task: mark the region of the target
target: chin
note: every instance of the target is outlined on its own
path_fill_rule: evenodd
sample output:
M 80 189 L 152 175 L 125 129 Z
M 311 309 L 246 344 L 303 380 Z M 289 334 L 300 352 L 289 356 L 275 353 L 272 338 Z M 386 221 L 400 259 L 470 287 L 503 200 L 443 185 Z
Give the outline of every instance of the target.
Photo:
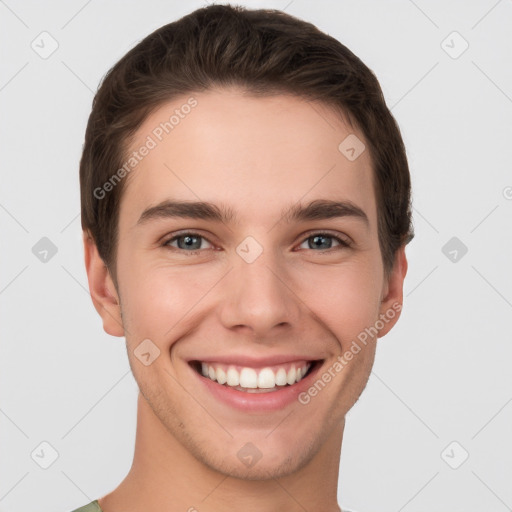
M 215 451 L 210 450 L 202 451 L 197 445 L 188 448 L 194 453 L 197 459 L 212 470 L 233 478 L 252 481 L 286 477 L 304 468 L 314 457 L 318 452 L 322 444 L 319 436 L 312 444 L 295 438 L 295 444 L 283 443 L 279 445 L 270 442 L 263 437 L 261 441 L 249 442 L 230 441 L 223 447 L 216 447 Z

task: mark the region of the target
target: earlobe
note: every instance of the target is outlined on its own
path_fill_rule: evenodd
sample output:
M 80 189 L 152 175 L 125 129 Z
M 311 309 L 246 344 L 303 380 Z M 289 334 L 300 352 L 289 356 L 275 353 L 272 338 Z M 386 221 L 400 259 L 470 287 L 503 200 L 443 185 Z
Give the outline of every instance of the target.
M 408 265 L 405 253 L 405 246 L 402 246 L 396 251 L 394 265 L 392 271 L 387 281 L 383 297 L 381 301 L 380 314 L 380 319 L 384 325 L 379 331 L 378 337 L 382 337 L 387 334 L 396 323 L 400 315 L 403 302 L 403 287 L 404 281 L 407 271 Z
M 124 336 L 124 329 L 121 316 L 121 311 L 119 297 L 110 274 L 104 262 L 98 252 L 96 244 L 94 240 L 88 231 L 84 231 L 83 236 L 85 265 L 88 278 L 89 288 L 94 307 L 102 318 L 104 331 L 113 336 Z

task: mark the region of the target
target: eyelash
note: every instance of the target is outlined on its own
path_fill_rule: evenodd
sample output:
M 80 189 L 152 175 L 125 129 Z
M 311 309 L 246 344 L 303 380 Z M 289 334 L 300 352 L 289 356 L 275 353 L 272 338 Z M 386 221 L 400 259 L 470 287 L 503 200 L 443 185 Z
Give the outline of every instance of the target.
M 200 238 L 205 240 L 212 245 L 215 245 L 204 236 L 192 231 L 187 231 L 174 236 L 162 242 L 162 247 L 175 251 L 186 253 L 188 255 L 194 255 L 208 249 L 191 250 L 191 251 L 170 246 L 169 243 L 186 236 L 191 236 Z M 320 231 L 316 232 L 308 233 L 306 237 L 302 239 L 300 245 L 309 239 L 315 236 L 322 236 L 334 239 L 339 243 L 339 246 L 322 250 L 307 249 L 320 253 L 331 252 L 337 249 L 353 247 L 349 241 L 329 233 Z

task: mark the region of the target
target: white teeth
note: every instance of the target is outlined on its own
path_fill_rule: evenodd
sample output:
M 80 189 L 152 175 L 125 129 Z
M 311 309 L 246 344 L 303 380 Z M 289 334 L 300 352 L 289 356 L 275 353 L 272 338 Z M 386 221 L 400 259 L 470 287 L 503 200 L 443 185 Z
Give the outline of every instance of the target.
M 216 370 L 216 374 L 217 380 L 219 384 L 222 384 L 226 383 L 227 379 L 226 372 L 221 368 L 219 368 Z
M 243 368 L 240 374 L 240 381 L 239 386 L 247 388 L 258 388 L 258 376 L 255 370 L 251 368 Z
M 269 368 L 263 368 L 260 372 L 258 376 L 258 388 L 273 388 L 276 384 L 276 380 L 274 372 Z
M 201 366 L 201 374 L 211 380 L 216 381 L 220 384 L 232 387 L 239 387 L 248 389 L 271 389 L 277 386 L 293 385 L 304 377 L 312 363 L 303 364 L 303 366 L 297 367 L 297 363 L 289 365 L 288 371 L 283 367 L 265 367 L 260 370 L 248 367 L 242 367 L 240 372 L 232 365 L 223 365 L 216 363 L 209 364 L 202 361 Z
M 287 384 L 287 374 L 284 368 L 280 368 L 277 372 L 275 378 L 275 384 L 279 386 L 283 386 Z
M 235 387 L 239 385 L 240 381 L 240 376 L 237 370 L 233 368 L 229 368 L 227 372 L 227 385 Z

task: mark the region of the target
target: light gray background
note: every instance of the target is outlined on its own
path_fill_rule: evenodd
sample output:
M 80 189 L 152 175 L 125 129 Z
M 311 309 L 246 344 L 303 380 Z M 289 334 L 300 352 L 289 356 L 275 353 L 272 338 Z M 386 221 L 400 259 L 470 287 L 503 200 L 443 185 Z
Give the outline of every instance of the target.
M 313 23 L 348 46 L 376 73 L 405 139 L 413 178 L 416 239 L 407 248 L 409 263 L 402 318 L 388 336 L 380 339 L 373 373 L 364 394 L 348 415 L 342 451 L 339 488 L 341 505 L 359 512 L 468 511 L 503 512 L 512 508 L 512 357 L 510 319 L 512 311 L 512 98 L 512 1 L 324 1 L 278 0 L 265 2 L 239 2 L 245 6 L 279 8 Z M 79 213 L 78 164 L 93 93 L 105 72 L 131 47 L 150 32 L 204 4 L 200 2 L 65 0 L 48 2 L 0 0 L 0 38 L 1 169 L 0 208 L 2 255 L 0 275 L 1 331 L 0 360 L 0 417 L 2 450 L 0 460 L 0 511 L 66 512 L 112 490 L 128 472 L 133 453 L 137 388 L 129 369 L 123 338 L 106 336 L 89 297 L 83 260 Z M 48 237 L 59 251 L 44 264 L 31 249 L 43 237 Z M 58 42 L 59 48 L 45 60 L 31 48 L 32 41 L 48 49 L 51 41 L 40 42 L 44 30 Z M 31 456 L 32 451 L 50 458 L 52 450 L 39 446 L 46 440 L 59 454 L 49 469 L 42 469 Z M 453 236 L 459 245 L 442 249 Z M 466 40 L 470 47 L 456 59 Z M 469 251 L 462 256 L 461 241 Z

